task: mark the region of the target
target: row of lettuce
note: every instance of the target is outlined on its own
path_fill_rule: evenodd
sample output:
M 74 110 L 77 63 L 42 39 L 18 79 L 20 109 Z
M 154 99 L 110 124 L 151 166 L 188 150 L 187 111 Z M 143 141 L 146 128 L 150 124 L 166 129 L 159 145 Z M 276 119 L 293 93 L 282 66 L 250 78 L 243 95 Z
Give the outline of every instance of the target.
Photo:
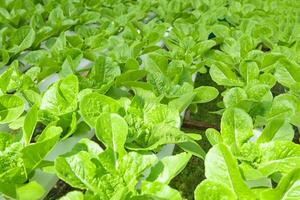
M 298 133 L 299 121 L 299 99 L 300 64 L 299 55 L 300 18 L 299 14 L 300 4 L 296 1 L 218 1 L 218 5 L 214 8 L 215 13 L 223 15 L 217 31 L 214 31 L 214 41 L 220 46 L 209 51 L 204 61 L 209 68 L 209 74 L 215 83 L 224 86 L 222 108 L 222 118 L 219 132 L 213 129 L 207 129 L 206 135 L 213 146 L 205 156 L 205 175 L 207 179 L 199 184 L 195 191 L 195 199 L 299 199 L 299 184 L 300 180 L 299 173 L 300 150 Z
M 300 53 L 300 15 L 300 6 L 297 1 L 287 0 L 248 1 L 200 0 L 183 1 L 179 0 L 135 1 L 107 0 L 103 1 L 63 0 L 34 1 L 30 0 L 2 0 L 0 6 L 0 65 L 0 194 L 11 199 L 40 199 L 46 195 L 46 189 L 41 186 L 38 180 L 31 180 L 37 169 L 54 174 L 75 189 L 60 199 L 133 199 L 182 199 L 180 192 L 169 186 L 170 181 L 182 171 L 192 155 L 205 160 L 205 175 L 207 179 L 201 182 L 195 190 L 195 199 L 290 199 L 299 197 L 300 149 L 294 128 L 300 126 Z M 217 103 L 220 109 L 215 113 L 222 115 L 220 130 L 208 129 L 205 134 L 212 146 L 206 154 L 196 141 L 201 139 L 200 135 L 181 131 L 182 112 L 198 104 L 206 103 L 218 97 L 220 91 L 224 101 Z M 59 142 L 84 133 L 94 129 L 96 140 L 82 139 L 66 154 L 58 156 L 54 162 L 44 159 Z M 198 73 L 208 73 L 214 82 L 221 86 L 222 92 L 211 86 L 201 86 L 194 89 L 193 76 Z M 167 144 L 177 144 L 184 152 L 159 159 L 156 154 Z M 281 89 L 280 94 L 275 95 L 274 88 Z

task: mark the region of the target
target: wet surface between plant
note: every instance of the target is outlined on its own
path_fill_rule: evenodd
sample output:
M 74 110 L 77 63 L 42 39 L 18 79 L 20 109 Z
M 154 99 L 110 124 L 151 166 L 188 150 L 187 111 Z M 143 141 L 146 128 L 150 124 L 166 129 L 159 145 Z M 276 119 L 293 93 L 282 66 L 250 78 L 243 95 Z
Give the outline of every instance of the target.
M 66 183 L 60 180 L 56 183 L 56 184 L 47 195 L 44 199 L 47 200 L 55 200 L 63 196 L 67 193 L 71 191 L 77 190 Z

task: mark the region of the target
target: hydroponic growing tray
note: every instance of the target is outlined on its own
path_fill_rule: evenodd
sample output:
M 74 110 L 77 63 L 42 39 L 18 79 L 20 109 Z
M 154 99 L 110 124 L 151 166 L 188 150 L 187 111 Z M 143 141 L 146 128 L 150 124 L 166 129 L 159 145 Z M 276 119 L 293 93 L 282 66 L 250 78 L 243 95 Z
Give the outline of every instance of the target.
M 0 5 L 0 199 L 36 200 L 41 199 L 115 200 L 166 199 L 178 200 L 185 199 L 207 200 L 232 199 L 300 199 L 300 149 L 299 144 L 300 106 L 300 2 L 291 0 L 267 0 L 263 1 L 237 0 L 193 0 L 189 1 L 175 0 L 128 0 L 124 1 L 118 0 L 45 0 L 41 1 L 25 0 L 1 0 Z M 195 159 L 204 161 L 203 170 L 195 171 L 195 166 L 190 167 Z M 210 145 L 204 152 L 199 140 Z M 188 182 L 184 182 L 183 176 L 194 177 Z M 181 183 L 182 187 L 173 183 L 174 178 Z M 197 174 L 205 178 L 196 180 Z M 185 124 L 189 119 L 193 122 Z

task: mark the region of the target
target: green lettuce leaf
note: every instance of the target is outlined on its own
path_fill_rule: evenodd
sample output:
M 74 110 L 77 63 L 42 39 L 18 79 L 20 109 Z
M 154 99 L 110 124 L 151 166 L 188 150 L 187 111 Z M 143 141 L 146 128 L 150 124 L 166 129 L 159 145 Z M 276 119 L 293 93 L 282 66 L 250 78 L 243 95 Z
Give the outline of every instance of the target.
M 78 80 L 76 76 L 74 75 L 70 75 L 51 86 L 45 93 L 42 98 L 40 108 L 42 110 L 46 110 L 52 113 L 57 116 L 65 114 L 76 110 L 77 106 L 78 84 Z

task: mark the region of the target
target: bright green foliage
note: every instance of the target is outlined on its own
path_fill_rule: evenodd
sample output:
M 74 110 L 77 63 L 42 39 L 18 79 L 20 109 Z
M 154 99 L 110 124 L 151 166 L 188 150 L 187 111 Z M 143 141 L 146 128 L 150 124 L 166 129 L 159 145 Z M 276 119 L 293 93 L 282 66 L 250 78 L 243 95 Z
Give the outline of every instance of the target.
M 15 120 L 23 113 L 24 109 L 24 103 L 22 99 L 16 96 L 12 95 L 4 95 L 0 96 L 0 123 L 2 124 L 11 122 Z
M 24 120 L 23 129 L 23 140 L 26 145 L 28 145 L 30 143 L 35 127 L 37 123 L 38 114 L 38 110 L 37 106 L 33 105 L 30 110 L 27 114 Z
M 195 191 L 195 199 L 198 200 L 230 200 L 237 199 L 237 198 L 231 189 L 227 186 L 223 184 L 218 182 L 214 182 L 209 180 L 205 180 L 198 185 Z
M 261 199 L 279 199 L 283 200 L 294 199 L 299 197 L 299 180 L 300 182 L 299 173 L 299 168 L 292 170 L 287 176 L 283 177 L 276 188 L 274 189 L 267 190 L 261 193 Z
M 128 126 L 125 120 L 120 116 L 116 114 L 104 113 L 99 116 L 99 117 L 97 121 L 96 128 L 96 134 L 97 138 L 105 144 L 107 148 L 113 149 L 114 153 L 118 153 L 119 155 L 123 155 L 124 153 L 124 147 L 126 140 L 128 132 Z M 118 160 L 116 155 L 114 160 Z
M 181 199 L 180 193 L 167 185 L 168 181 L 182 170 L 182 166 L 186 165 L 191 155 L 185 153 L 167 157 L 159 163 L 157 157 L 152 154 L 145 155 L 134 152 L 126 153 L 116 159 L 115 156 L 115 152 L 109 147 L 104 151 L 96 155 L 88 150 L 80 150 L 76 145 L 71 153 L 57 158 L 55 162 L 55 168 L 59 177 L 75 188 L 86 189 L 85 198 L 91 198 L 112 199 L 116 198 L 121 199 L 130 199 L 140 195 L 150 195 L 154 197 L 162 198 L 171 197 L 169 198 Z M 149 176 L 149 180 L 146 181 L 142 178 L 145 170 L 150 169 L 155 163 L 157 167 L 152 168 Z M 174 168 L 174 166 L 169 164 L 173 160 L 177 160 L 179 165 L 178 167 Z M 136 190 L 137 185 L 141 180 L 141 190 Z M 163 171 L 159 170 L 161 165 L 164 169 Z M 73 194 L 69 193 L 65 198 Z M 75 195 L 79 198 L 79 194 Z
M 51 172 L 73 187 L 81 190 L 53 198 L 70 199 L 130 200 L 147 199 L 182 199 L 181 193 L 168 185 L 186 166 L 192 155 L 205 160 L 205 174 L 207 179 L 201 182 L 195 191 L 195 199 L 299 199 L 299 135 L 294 133 L 300 124 L 300 2 L 295 0 L 151 0 L 100 0 L 49 0 L 45 1 L 23 0 L 0 0 L 0 198 L 21 199 L 43 199 L 50 190 L 43 185 L 44 177 L 35 179 L 37 175 Z M 208 102 L 216 105 L 211 113 L 222 115 L 220 129 L 206 129 L 206 136 L 212 147 L 208 152 L 204 151 L 197 141 L 202 137 L 180 128 L 188 116 L 184 111 L 197 112 L 198 106 L 206 106 Z M 170 144 L 178 146 L 183 152 L 161 158 L 161 149 Z M 57 148 L 63 144 L 69 150 L 73 148 L 69 153 L 57 152 Z M 194 80 L 209 77 L 199 85 L 194 86 Z
M 73 75 L 71 75 L 67 77 L 56 83 L 49 88 L 45 93 L 42 98 L 40 108 L 42 110 L 46 110 L 57 116 L 65 114 L 76 110 L 77 106 L 78 83 L 77 77 Z
M 30 182 L 19 188 L 17 190 L 17 198 L 23 200 L 25 200 L 38 199 L 42 197 L 45 191 L 44 190 L 38 183 L 34 182 Z
M 80 111 L 83 117 L 87 123 L 91 126 L 95 127 L 97 122 L 98 117 L 104 112 L 118 112 L 118 111 L 121 107 L 117 101 L 111 98 L 104 95 L 102 95 L 98 93 L 91 93 L 84 96 L 80 103 Z

